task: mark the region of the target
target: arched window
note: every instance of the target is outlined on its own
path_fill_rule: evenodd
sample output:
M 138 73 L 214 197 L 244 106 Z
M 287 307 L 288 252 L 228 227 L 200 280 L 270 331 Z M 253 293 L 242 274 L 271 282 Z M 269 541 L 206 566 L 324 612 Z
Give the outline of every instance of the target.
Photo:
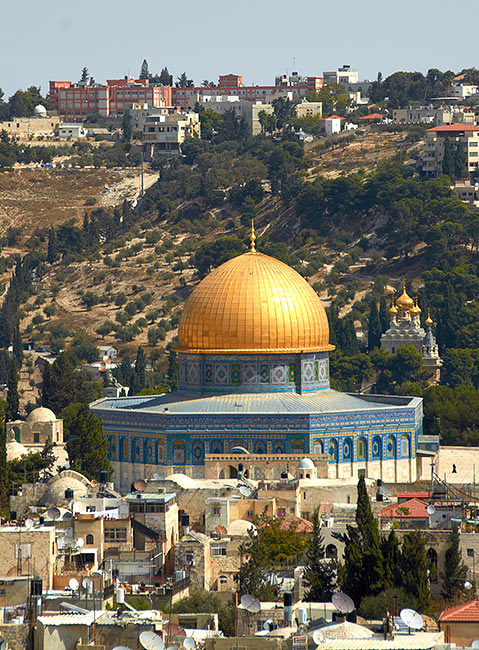
M 15 441 L 19 443 L 21 442 L 21 438 L 20 429 L 18 426 L 14 426 L 13 429 Z
M 86 534 L 86 544 L 89 545 L 93 545 L 94 543 L 94 536 L 92 534 L 88 534 L 87 536 Z
M 343 443 L 343 460 L 346 461 L 351 461 L 352 459 L 352 449 L 353 451 L 352 441 L 350 438 L 346 438 Z
M 253 453 L 260 454 L 265 454 L 266 452 L 266 445 L 264 441 L 260 440 L 261 441 L 257 441 L 255 445 L 255 452 Z
M 387 441 L 386 448 L 386 457 L 389 458 L 395 458 L 396 454 L 396 441 L 394 437 L 395 436 L 389 436 Z
M 313 453 L 316 454 L 320 454 L 324 453 L 323 448 L 323 442 L 319 440 L 314 440 L 313 445 Z
M 358 442 L 357 456 L 358 460 L 366 460 L 367 458 L 367 442 L 365 438 L 360 438 Z
M 33 435 L 33 440 L 34 444 L 40 442 L 40 433 L 38 432 L 34 432 Z
M 328 447 L 329 458 L 330 462 L 337 462 L 338 460 L 338 445 L 337 441 L 334 439 L 330 441 Z
M 326 558 L 331 559 L 337 559 L 337 555 L 338 555 L 337 551 L 337 547 L 333 544 L 330 544 L 326 546 L 325 553 Z
M 382 456 L 382 441 L 380 437 L 379 436 L 375 436 L 372 443 L 372 459 L 375 460 L 381 460 Z
M 410 453 L 410 449 L 409 438 L 406 434 L 401 437 L 401 457 L 409 457 Z

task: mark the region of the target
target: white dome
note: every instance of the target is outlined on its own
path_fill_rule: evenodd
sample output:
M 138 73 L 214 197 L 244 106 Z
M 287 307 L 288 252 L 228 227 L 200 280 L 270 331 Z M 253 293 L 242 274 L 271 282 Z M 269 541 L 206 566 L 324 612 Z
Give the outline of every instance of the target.
M 30 412 L 26 419 L 27 422 L 50 422 L 58 420 L 53 412 L 53 411 L 45 407 L 39 407 Z
M 43 505 L 47 505 L 56 506 L 65 501 L 65 489 L 72 489 L 74 492 L 74 498 L 77 499 L 89 493 L 91 489 L 91 483 L 86 477 L 73 470 L 66 470 L 48 480 L 47 488 L 42 498 Z
M 21 444 L 14 439 L 6 444 L 6 453 L 7 461 L 15 460 L 15 459 L 19 458 L 23 455 L 25 455 L 29 453 L 27 449 Z
M 298 469 L 313 469 L 316 467 L 315 466 L 311 459 L 307 458 L 304 458 L 300 460 L 298 467 Z
M 44 105 L 39 104 L 34 107 L 34 114 L 37 115 L 44 115 L 48 112 L 47 111 Z
M 232 522 L 226 527 L 227 534 L 231 536 L 244 536 L 248 535 L 248 530 L 256 530 L 256 526 L 252 522 L 245 520 L 240 519 Z

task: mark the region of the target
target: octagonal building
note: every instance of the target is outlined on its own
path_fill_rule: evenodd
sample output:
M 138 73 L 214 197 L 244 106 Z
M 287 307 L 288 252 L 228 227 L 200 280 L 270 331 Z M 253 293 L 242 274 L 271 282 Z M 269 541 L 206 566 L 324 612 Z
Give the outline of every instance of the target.
M 219 461 L 239 451 L 263 461 L 298 458 L 309 454 L 318 459 L 323 454 L 327 477 L 339 479 L 358 475 L 360 469 L 367 476 L 389 482 L 413 482 L 417 475 L 416 458 L 417 440 L 422 431 L 422 398 L 346 394 L 331 389 L 329 381 L 329 330 L 327 317 L 320 299 L 307 281 L 288 265 L 255 250 L 253 232 L 251 250 L 226 262 L 211 272 L 194 290 L 185 304 L 178 328 L 178 391 L 162 395 L 99 399 L 89 407 L 102 418 L 109 443 L 109 456 L 115 471 L 114 482 L 123 491 L 136 479 L 181 472 L 197 478 L 204 476 L 205 462 L 213 456 Z

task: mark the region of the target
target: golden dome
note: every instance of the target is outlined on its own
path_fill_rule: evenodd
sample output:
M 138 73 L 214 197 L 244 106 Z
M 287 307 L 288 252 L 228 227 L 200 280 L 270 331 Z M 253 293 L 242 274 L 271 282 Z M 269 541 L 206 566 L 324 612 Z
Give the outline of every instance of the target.
M 428 310 L 428 315 L 426 320 L 425 321 L 426 326 L 432 326 L 433 324 L 433 320 L 431 319 L 429 311 Z
M 414 306 L 410 309 L 410 313 L 413 315 L 418 315 L 420 314 L 422 310 L 419 307 L 417 303 L 417 298 L 415 298 Z
M 279 260 L 255 251 L 251 251 L 229 260 L 211 272 L 195 289 L 185 303 L 178 330 L 178 351 L 194 353 L 260 353 L 325 351 L 335 349 L 329 342 L 329 329 L 327 317 L 320 299 L 305 279 L 290 267 Z
M 412 298 L 407 294 L 405 286 L 405 280 L 403 286 L 403 292 L 400 297 L 396 301 L 396 306 L 401 310 L 405 310 L 410 311 L 414 306 L 414 302 Z
M 398 309 L 396 308 L 394 299 L 393 298 L 389 311 L 389 315 L 392 316 L 396 315 L 398 313 Z

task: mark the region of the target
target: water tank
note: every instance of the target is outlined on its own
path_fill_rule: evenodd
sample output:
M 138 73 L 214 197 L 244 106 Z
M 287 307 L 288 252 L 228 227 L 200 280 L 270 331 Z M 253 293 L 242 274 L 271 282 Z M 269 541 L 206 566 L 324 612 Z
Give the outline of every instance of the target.
M 36 596 L 40 596 L 42 595 L 43 587 L 42 579 L 39 577 L 34 577 L 31 582 L 31 595 Z
M 299 608 L 297 611 L 297 615 L 299 623 L 299 624 L 304 625 L 307 623 L 307 610 L 304 608 Z
M 181 516 L 181 525 L 184 527 L 189 527 L 190 523 L 190 521 L 189 514 L 185 513 L 184 512 Z
M 125 591 L 123 588 L 119 587 L 116 591 L 116 600 L 118 605 L 124 604 L 125 600 Z
M 12 510 L 11 512 L 10 510 L 10 521 L 16 521 L 17 519 L 17 512 Z
M 40 516 L 39 519 L 39 524 L 42 526 L 43 525 L 45 521 L 45 517 L 44 516 Z
M 283 594 L 284 610 L 284 621 L 290 623 L 292 622 L 293 614 L 293 594 L 290 592 L 286 592 Z
M 108 472 L 103 470 L 104 471 L 100 471 L 99 476 L 99 481 L 101 485 L 105 485 L 108 481 Z
M 281 472 L 281 479 L 288 479 L 288 473 L 286 472 Z
M 72 500 L 74 497 L 74 492 L 71 488 L 67 488 L 65 491 L 65 499 L 68 500 Z

